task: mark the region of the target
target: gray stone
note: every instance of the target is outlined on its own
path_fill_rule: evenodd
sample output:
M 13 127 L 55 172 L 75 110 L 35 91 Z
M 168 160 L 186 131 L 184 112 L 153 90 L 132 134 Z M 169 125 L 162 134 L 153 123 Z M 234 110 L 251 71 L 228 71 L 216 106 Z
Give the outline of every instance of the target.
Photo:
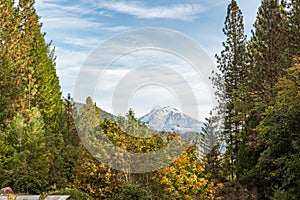
M 6 188 L 2 188 L 0 191 L 0 194 L 9 195 L 9 194 L 13 194 L 14 193 L 12 189 L 9 187 L 4 187 Z

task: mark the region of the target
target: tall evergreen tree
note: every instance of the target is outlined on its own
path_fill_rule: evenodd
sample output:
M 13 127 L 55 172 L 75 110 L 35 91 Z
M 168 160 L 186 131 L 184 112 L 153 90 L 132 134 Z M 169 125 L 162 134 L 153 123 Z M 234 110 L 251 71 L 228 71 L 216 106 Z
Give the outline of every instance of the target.
M 300 127 L 299 123 L 300 117 L 300 71 L 300 55 L 294 59 L 294 66 L 286 70 L 288 74 L 285 78 L 281 78 L 275 87 L 279 90 L 274 101 L 274 105 L 266 109 L 266 116 L 259 125 L 257 129 L 259 132 L 258 141 L 262 143 L 266 147 L 260 155 L 256 168 L 261 178 L 261 195 L 265 198 L 274 196 L 274 190 L 281 191 L 282 195 L 286 195 L 286 197 L 280 199 L 295 199 L 299 198 L 300 192 L 300 146 Z
M 252 67 L 251 72 L 252 92 L 256 94 L 257 101 L 268 103 L 276 94 L 274 87 L 279 78 L 283 75 L 284 68 L 291 66 L 292 56 L 289 61 L 286 58 L 286 53 L 289 45 L 287 40 L 288 34 L 286 25 L 287 19 L 286 13 L 283 5 L 279 4 L 277 0 L 263 0 L 257 14 L 257 18 L 254 24 L 254 28 L 253 35 L 251 39 L 251 56 L 252 60 L 251 67 Z
M 27 96 L 28 108 L 30 105 L 34 105 L 38 106 L 42 113 L 47 127 L 55 129 L 57 124 L 57 122 L 63 107 L 63 102 L 62 102 L 60 89 L 59 80 L 56 74 L 55 64 L 54 59 L 54 52 L 50 50 L 50 45 L 46 43 L 44 38 L 45 34 L 40 31 L 42 26 L 39 20 L 39 18 L 34 7 L 34 0 L 20 0 L 18 8 L 22 21 L 21 25 L 23 36 L 23 43 L 27 44 L 25 49 L 24 54 L 26 54 L 27 65 L 24 67 L 28 68 L 28 75 L 34 82 L 35 88 L 31 88 L 34 87 L 29 85 L 27 87 L 28 92 L 30 90 L 32 94 Z
M 228 145 L 227 146 L 226 154 L 229 166 L 229 170 L 231 179 L 234 179 L 234 177 L 236 154 L 239 143 L 239 135 L 241 124 L 242 123 L 235 118 L 239 114 L 239 110 L 235 109 L 234 104 L 235 98 L 234 94 L 238 89 L 240 84 L 244 84 L 247 69 L 245 64 L 246 56 L 246 37 L 244 34 L 244 26 L 242 13 L 235 0 L 232 0 L 227 9 L 227 14 L 223 31 L 227 38 L 223 45 L 224 48 L 221 52 L 220 56 L 216 56 L 218 64 L 218 68 L 221 73 L 214 78 L 214 84 L 221 90 L 218 94 L 221 109 L 221 113 L 224 117 L 224 128 L 223 132 L 225 140 Z
M 250 188 L 258 188 L 259 198 L 262 198 L 262 179 L 257 170 L 256 165 L 261 152 L 266 148 L 265 145 L 257 140 L 259 134 L 256 128 L 265 116 L 265 110 L 268 106 L 272 106 L 272 101 L 275 97 L 278 89 L 275 86 L 281 76 L 282 78 L 286 72 L 283 71 L 291 65 L 292 61 L 290 53 L 288 40 L 289 36 L 286 10 L 283 4 L 281 4 L 276 0 L 263 0 L 257 14 L 257 18 L 254 24 L 254 28 L 253 35 L 250 41 L 250 57 L 249 74 L 248 78 L 250 83 L 247 89 L 250 99 L 246 113 L 247 117 L 244 127 L 245 132 L 244 137 L 243 150 L 239 152 L 241 157 L 248 160 L 246 163 L 243 159 L 239 163 L 240 173 L 240 181 L 245 184 Z
M 0 83 L 1 85 L 0 90 L 1 94 L 0 109 L 0 121 L 3 127 L 5 127 L 7 123 L 11 122 L 16 112 L 20 110 L 20 98 L 22 91 L 22 76 L 18 73 L 20 68 L 24 63 L 24 56 L 21 48 L 20 48 L 22 37 L 22 33 L 20 27 L 21 22 L 21 18 L 19 14 L 14 6 L 14 2 L 9 0 L 1 0 L 0 3 L 0 65 L 1 63 L 0 72 Z
M 13 191 L 20 193 L 40 193 L 48 190 L 50 187 L 47 180 L 49 169 L 49 152 L 46 146 L 46 140 L 43 119 L 42 121 L 41 115 L 37 108 L 33 108 L 30 110 L 26 110 L 24 114 L 17 114 L 9 125 L 4 133 L 0 135 L 2 143 L 1 147 L 0 172 L 1 170 L 0 182 L 1 182 L 0 186 L 4 187 L 8 185 L 15 189 Z
M 25 66 L 28 74 L 28 82 L 32 83 L 32 85 L 28 84 L 25 90 L 27 94 L 23 98 L 26 103 L 27 107 L 35 106 L 39 108 L 45 123 L 45 128 L 47 131 L 47 147 L 51 153 L 51 166 L 49 174 L 49 180 L 50 184 L 55 185 L 61 181 L 60 166 L 62 164 L 61 159 L 61 153 L 64 147 L 63 138 L 60 125 L 61 125 L 60 121 L 62 116 L 63 106 L 60 89 L 59 80 L 56 73 L 54 58 L 54 52 L 50 51 L 50 46 L 46 43 L 44 38 L 45 34 L 40 31 L 42 26 L 39 20 L 39 18 L 34 7 L 34 0 L 19 0 L 18 11 L 21 17 L 21 27 L 23 35 L 23 43 L 25 43 L 27 48 L 25 50 L 27 65 Z
M 289 52 L 291 54 L 294 56 L 296 56 L 300 55 L 300 42 L 299 44 L 300 38 L 300 1 L 298 0 L 291 0 L 286 3 L 286 7 L 288 14 L 288 28 L 289 32 L 288 36 Z
M 64 108 L 60 90 L 59 80 L 56 74 L 54 53 L 50 48 L 50 44 L 46 43 L 44 38 L 45 34 L 41 32 L 41 23 L 34 7 L 34 0 L 19 0 L 17 6 L 13 0 L 2 0 L 0 7 L 0 35 L 1 44 L 0 53 L 1 69 L 0 78 L 1 84 L 0 121 L 2 132 L 6 129 L 18 113 L 24 115 L 26 111 L 36 107 L 40 112 L 43 120 L 46 140 L 46 146 L 50 152 L 49 156 L 51 168 L 50 169 L 48 179 L 50 185 L 55 185 L 63 179 L 60 172 L 64 162 L 61 155 L 64 148 L 64 140 L 62 131 L 65 131 L 63 122 L 64 116 L 63 112 Z

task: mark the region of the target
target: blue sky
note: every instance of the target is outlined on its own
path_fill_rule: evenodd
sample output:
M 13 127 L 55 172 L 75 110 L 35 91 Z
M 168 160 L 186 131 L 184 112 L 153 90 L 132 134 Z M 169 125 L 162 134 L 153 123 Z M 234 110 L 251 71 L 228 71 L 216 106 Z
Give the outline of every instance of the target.
M 134 1 L 130 0 L 122 1 L 82 0 L 36 0 L 36 8 L 43 24 L 43 30 L 47 33 L 46 37 L 47 41 L 52 40 L 56 50 L 57 60 L 57 72 L 59 76 L 63 95 L 72 94 L 77 77 L 79 71 L 92 51 L 104 42 L 117 34 L 134 29 L 149 27 L 159 27 L 177 31 L 196 41 L 204 50 L 213 63 L 215 63 L 214 55 L 222 49 L 221 43 L 225 40 L 222 30 L 229 0 L 192 0 Z M 197 103 L 190 106 L 197 107 L 199 111 L 198 115 L 187 113 L 200 120 L 208 116 L 209 111 L 213 106 L 210 95 L 203 85 L 203 80 L 198 80 L 191 70 L 183 70 L 182 66 L 188 65 L 181 60 L 163 52 L 153 51 L 134 52 L 127 56 L 120 58 L 113 68 L 108 70 L 102 81 L 103 83 L 92 96 L 100 107 L 115 114 L 125 114 L 114 110 L 112 101 L 115 89 L 127 74 L 138 65 L 142 66 L 148 64 L 160 64 L 160 62 L 173 68 L 187 80 L 196 95 Z M 138 86 L 129 99 L 120 102 L 127 102 L 126 108 L 133 107 L 138 117 L 144 114 L 156 105 L 169 105 L 184 110 L 173 91 L 158 84 Z M 251 1 L 239 0 L 238 3 L 244 15 L 246 33 L 249 37 L 260 1 L 258 0 Z M 169 77 L 165 76 L 173 85 L 180 83 Z

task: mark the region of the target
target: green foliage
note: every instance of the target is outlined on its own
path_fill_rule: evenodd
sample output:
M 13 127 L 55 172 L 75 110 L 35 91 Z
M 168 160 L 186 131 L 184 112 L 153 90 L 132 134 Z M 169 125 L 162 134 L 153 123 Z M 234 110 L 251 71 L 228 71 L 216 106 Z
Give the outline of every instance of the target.
M 202 129 L 202 133 L 205 135 L 206 141 L 208 148 L 208 149 L 206 153 L 209 153 L 218 143 L 220 138 L 219 127 L 218 128 L 219 119 L 217 116 L 213 116 L 212 113 L 213 112 L 210 112 L 210 116 L 209 118 L 205 118 L 206 122 L 204 122 Z
M 263 0 L 258 11 L 252 38 L 247 42 L 244 33 L 243 16 L 235 0 L 229 4 L 223 32 L 226 37 L 221 53 L 216 57 L 219 71 L 214 74 L 213 81 L 216 86 L 221 120 L 217 121 L 213 118 L 208 119 L 204 132 L 209 140 L 210 151 L 204 162 L 198 160 L 194 149 L 190 149 L 181 155 L 171 166 L 152 172 L 141 174 L 132 174 L 130 170 L 117 171 L 100 162 L 83 147 L 77 134 L 88 144 L 96 146 L 98 154 L 112 160 L 108 152 L 104 151 L 98 139 L 105 135 L 116 146 L 128 152 L 147 153 L 160 149 L 177 135 L 168 135 L 164 141 L 158 132 L 152 132 L 143 124 L 136 119 L 131 109 L 125 118 L 110 119 L 101 114 L 91 98 L 87 98 L 86 104 L 77 112 L 69 99 L 64 102 L 61 98 L 59 80 L 56 74 L 54 52 L 45 41 L 41 23 L 34 7 L 34 0 L 19 0 L 16 5 L 13 0 L 0 0 L 0 137 L 0 187 L 11 186 L 15 192 L 32 194 L 56 190 L 50 194 L 70 194 L 72 199 L 99 199 L 103 198 L 122 199 L 217 199 L 221 197 L 227 199 L 298 199 L 300 195 L 300 129 L 299 125 L 300 115 L 300 84 L 299 7 L 299 0 L 282 1 L 272 0 Z M 225 155 L 220 155 L 216 143 L 215 124 L 220 123 L 224 141 L 228 144 Z M 130 165 L 132 161 L 120 158 L 115 164 Z M 76 120 L 77 128 L 72 117 L 79 116 Z M 226 184 L 213 184 L 222 180 Z M 224 179 L 238 180 L 230 182 Z M 296 56 L 293 63 L 292 56 Z M 65 188 L 69 186 L 76 189 Z
M 88 193 L 95 198 L 107 198 L 115 190 L 117 182 L 116 181 L 114 170 L 110 168 L 104 164 L 100 162 L 92 155 L 87 151 L 83 145 L 81 145 L 80 150 L 79 156 L 77 161 L 78 165 L 74 168 L 75 176 L 74 183 L 77 188 Z M 97 111 L 96 106 L 92 101 L 92 100 L 89 96 L 86 100 L 86 103 L 80 110 L 77 117 L 77 128 L 82 140 L 84 140 L 85 145 L 90 145 L 90 142 L 96 140 L 96 136 L 99 134 L 100 118 L 100 113 L 96 112 Z
M 205 169 L 207 173 L 211 174 L 211 179 L 215 181 L 222 182 L 224 182 L 226 179 L 225 173 L 226 175 L 226 173 L 224 169 L 223 160 L 222 156 L 219 150 L 221 145 L 217 144 L 211 150 L 206 156 L 205 158 L 206 164 L 207 164 Z
M 53 180 L 52 187 L 55 188 L 62 188 L 66 187 L 74 181 L 74 169 L 77 165 L 79 154 L 80 146 L 80 142 L 75 125 L 73 116 L 76 111 L 72 104 L 69 100 L 65 100 L 64 108 L 61 116 L 60 117 L 59 122 L 60 131 L 62 135 L 60 138 L 60 143 L 55 144 L 56 150 L 57 156 L 55 156 L 55 164 L 56 172 L 52 179 Z
M 275 0 L 266 0 L 262 2 L 257 15 L 257 19 L 254 25 L 255 29 L 250 42 L 250 50 L 251 64 L 249 67 L 250 74 L 249 79 L 250 84 L 247 90 L 250 98 L 243 134 L 244 134 L 242 148 L 239 149 L 238 156 L 240 160 L 238 164 L 239 174 L 239 180 L 249 188 L 257 188 L 258 192 L 258 198 L 267 198 L 271 197 L 272 189 L 278 182 L 273 176 L 269 176 L 269 172 L 280 173 L 284 172 L 284 166 L 279 164 L 274 166 L 269 157 L 264 155 L 274 155 L 276 150 L 278 155 L 284 154 L 285 145 L 288 145 L 287 135 L 283 134 L 279 137 L 275 139 L 279 147 L 273 149 L 269 147 L 269 135 L 273 138 L 273 133 L 278 132 L 274 126 L 267 136 L 261 133 L 265 132 L 267 124 L 259 125 L 265 121 L 273 120 L 276 121 L 276 127 L 278 127 L 278 122 L 283 118 L 276 118 L 276 113 L 268 114 L 269 110 L 273 107 L 279 90 L 277 86 L 279 80 L 286 75 L 286 69 L 292 66 L 292 57 L 295 52 L 299 52 L 299 48 L 290 37 L 298 37 L 294 35 L 290 36 L 290 31 L 296 31 L 294 24 L 290 23 L 291 17 L 295 15 L 296 9 L 287 9 L 286 4 L 280 4 Z M 281 128 L 289 129 L 288 124 L 286 124 Z M 279 163 L 285 162 L 282 159 Z
M 271 196 L 272 187 L 273 188 L 278 185 L 281 190 L 289 191 L 289 195 L 300 195 L 299 191 L 300 167 L 300 145 L 299 141 L 300 135 L 300 128 L 299 124 L 300 116 L 300 92 L 299 87 L 300 81 L 299 77 L 300 73 L 300 60 L 298 56 L 295 60 L 295 65 L 287 70 L 288 76 L 285 78 L 280 79 L 276 86 L 278 90 L 278 94 L 272 107 L 267 108 L 266 112 L 266 116 L 259 126 L 257 128 L 259 135 L 258 139 L 260 143 L 267 147 L 265 149 L 260 156 L 256 168 L 259 171 L 265 185 L 264 190 L 264 195 Z
M 49 188 L 47 181 L 49 169 L 49 152 L 46 147 L 46 140 L 43 121 L 42 121 L 40 112 L 35 107 L 31 110 L 27 110 L 24 115 L 17 114 L 13 121 L 9 126 L 7 130 L 4 134 L 3 142 L 1 143 L 6 151 L 2 152 L 1 161 L 1 186 L 11 186 L 16 192 L 31 193 L 40 193 Z
M 287 28 L 289 32 L 288 32 L 289 39 L 288 37 L 289 45 L 289 51 L 290 55 L 299 55 L 300 53 L 300 46 L 299 42 L 300 38 L 299 30 L 300 24 L 300 2 L 297 0 L 292 0 L 290 1 L 286 1 L 286 6 L 284 7 L 288 8 L 287 17 L 288 15 L 288 26 Z
M 44 119 L 46 128 L 54 127 L 57 123 L 57 118 L 62 107 L 61 95 L 58 77 L 57 77 L 54 63 L 53 52 L 49 54 L 49 45 L 45 43 L 44 35 L 41 31 L 41 24 L 34 8 L 34 0 L 20 0 L 15 8 L 13 0 L 1 1 L 1 49 L 0 56 L 2 65 L 1 72 L 3 87 L 3 92 L 1 96 L 3 107 L 0 109 L 2 114 L 2 108 L 8 119 L 1 118 L 3 123 L 9 123 L 16 111 L 24 113 L 26 109 L 33 107 L 37 107 L 40 111 Z
M 33 108 L 38 109 L 43 126 L 42 131 L 44 135 L 43 137 L 48 167 L 47 174 L 41 172 L 39 175 L 47 178 L 47 185 L 44 177 L 40 179 L 36 187 L 40 190 L 48 190 L 50 186 L 57 187 L 65 187 L 68 179 L 72 176 L 70 173 L 73 164 L 68 164 L 73 159 L 67 159 L 69 155 L 64 150 L 68 149 L 69 153 L 76 152 L 76 147 L 72 148 L 64 143 L 63 133 L 69 132 L 65 129 L 64 118 L 64 107 L 60 90 L 59 80 L 56 74 L 54 53 L 50 48 L 50 44 L 46 43 L 44 38 L 45 34 L 41 32 L 41 25 L 35 9 L 33 0 L 20 0 L 16 4 L 11 0 L 2 0 L 0 8 L 0 60 L 1 64 L 0 79 L 1 84 L 0 111 L 1 137 L 5 137 L 6 132 L 18 132 L 13 136 L 17 139 L 25 137 L 17 131 L 20 124 L 16 125 L 16 117 L 22 116 L 29 119 L 26 113 Z M 12 149 L 8 146 L 14 146 L 14 141 L 7 141 L 6 147 L 3 149 L 1 157 L 11 153 Z M 16 176 L 25 173 L 17 168 L 11 168 L 10 173 Z M 22 182 L 14 182 L 15 187 L 21 191 L 30 190 L 21 186 Z M 11 155 L 11 159 L 19 160 L 18 155 Z M 33 130 L 26 129 L 27 134 L 32 134 Z M 41 161 L 41 169 L 45 163 Z M 31 171 L 28 169 L 24 168 L 24 170 Z M 33 188 L 33 186 L 24 186 Z M 40 162 L 37 158 L 36 162 Z
M 156 151 L 164 145 L 165 145 L 162 139 L 156 134 L 152 135 L 149 129 L 144 125 L 140 122 L 135 119 L 134 115 L 129 113 L 129 117 L 127 120 L 120 118 L 117 123 L 111 120 L 107 119 L 103 119 L 101 122 L 101 129 L 105 135 L 109 138 L 112 143 L 121 148 L 128 151 L 133 152 L 139 152 L 144 153 L 152 151 Z
M 272 200 L 297 200 L 299 197 L 300 196 L 294 193 L 291 193 L 288 189 L 287 191 L 283 189 L 279 189 L 278 187 L 274 189 L 273 196 L 269 198 Z
M 284 69 L 290 67 L 292 59 L 291 55 L 287 55 L 289 47 L 289 43 L 286 41 L 288 37 L 288 33 L 286 29 L 287 20 L 286 13 L 283 6 L 279 4 L 277 0 L 264 0 L 261 5 L 258 11 L 256 20 L 254 24 L 255 30 L 250 42 L 251 47 L 250 52 L 252 61 L 250 67 L 250 78 L 252 85 L 251 89 L 255 96 L 256 101 L 265 105 L 276 95 L 276 91 L 274 87 L 279 77 L 283 76 Z
M 95 158 L 82 146 L 81 147 L 80 153 L 78 161 L 78 166 L 74 168 L 75 174 L 74 184 L 77 188 L 89 194 L 94 198 L 108 198 L 114 191 L 117 187 L 118 182 L 114 170 L 110 168 L 104 164 L 100 162 Z
M 114 193 L 113 193 L 111 198 L 109 199 L 116 200 L 154 200 L 155 198 L 143 187 L 139 185 L 128 184 L 124 184 Z
M 281 198 L 292 198 L 299 197 L 299 161 L 299 129 L 298 124 L 299 119 L 298 110 L 299 88 L 297 67 L 299 62 L 297 57 L 294 68 L 292 65 L 292 57 L 299 54 L 300 50 L 299 45 L 299 1 L 295 0 L 289 1 L 263 0 L 257 14 L 257 18 L 254 25 L 253 35 L 248 45 L 244 42 L 238 43 L 234 36 L 242 36 L 242 34 L 233 34 L 235 29 L 243 31 L 242 20 L 233 20 L 242 18 L 235 1 L 232 1 L 228 8 L 228 12 L 225 22 L 224 33 L 227 37 L 221 56 L 217 56 L 218 62 L 218 67 L 221 72 L 213 79 L 218 90 L 217 93 L 222 113 L 224 115 L 223 130 L 227 145 L 227 151 L 222 162 L 225 164 L 223 174 L 228 168 L 231 172 L 231 179 L 235 178 L 250 191 L 257 191 L 256 199 Z M 236 54 L 242 59 L 234 59 L 237 48 L 241 44 L 240 54 Z M 244 41 L 243 37 L 237 37 Z
M 48 194 L 44 195 L 46 197 L 48 195 L 69 195 L 71 196 L 67 199 L 70 200 L 93 200 L 93 199 L 89 194 L 73 188 L 64 188 L 62 189 L 61 189 L 47 193 Z
M 10 122 L 15 114 L 15 112 L 21 110 L 20 99 L 22 95 L 22 88 L 23 90 L 22 82 L 25 74 L 20 75 L 19 71 L 23 68 L 24 64 L 24 56 L 22 51 L 22 47 L 23 46 L 19 47 L 22 39 L 22 33 L 19 27 L 21 20 L 20 14 L 19 14 L 14 6 L 14 2 L 9 0 L 1 0 L 0 15 L 0 47 L 1 45 L 0 52 L 1 65 L 0 72 L 1 93 L 0 110 L 0 121 L 4 128 L 6 124 Z

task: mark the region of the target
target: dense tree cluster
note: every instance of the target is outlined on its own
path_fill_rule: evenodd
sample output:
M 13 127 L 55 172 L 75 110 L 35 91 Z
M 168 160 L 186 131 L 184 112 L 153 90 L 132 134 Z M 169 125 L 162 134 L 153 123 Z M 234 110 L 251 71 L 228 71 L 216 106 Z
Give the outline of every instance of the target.
M 169 198 L 158 178 L 168 176 L 168 172 L 152 172 L 141 174 L 134 174 L 130 170 L 118 171 L 97 160 L 85 147 L 81 142 L 79 136 L 89 138 L 91 143 L 97 146 L 102 156 L 109 156 L 109 152 L 104 152 L 98 139 L 103 133 L 115 145 L 124 150 L 136 153 L 145 153 L 158 150 L 168 143 L 174 136 L 169 136 L 165 139 L 157 135 L 150 135 L 148 128 L 134 117 L 134 113 L 131 109 L 125 118 L 120 117 L 116 120 L 101 117 L 98 109 L 89 96 L 84 104 L 78 111 L 69 98 L 63 100 L 60 90 L 59 80 L 56 74 L 54 53 L 44 39 L 45 34 L 41 32 L 41 25 L 32 0 L 20 0 L 17 4 L 9 0 L 1 0 L 0 9 L 0 60 L 1 66 L 0 81 L 1 85 L 0 118 L 0 187 L 11 186 L 16 193 L 29 194 L 40 194 L 44 193 L 55 194 L 60 192 L 71 194 L 71 199 L 129 199 L 133 198 L 156 199 Z M 192 178 L 200 173 L 202 177 L 198 185 L 201 190 L 194 189 L 193 193 L 200 195 L 202 191 L 212 196 L 215 190 L 212 186 L 203 187 L 210 181 L 205 179 L 204 164 L 198 161 L 190 173 Z M 178 191 L 192 186 L 193 182 L 181 183 Z M 130 161 L 123 159 L 119 159 L 120 164 L 128 165 Z M 190 191 L 180 191 L 181 195 L 191 195 Z M 184 154 L 184 158 L 188 161 L 194 157 Z
M 79 107 L 69 98 L 64 100 L 60 91 L 59 79 L 56 74 L 54 53 L 50 45 L 44 39 L 45 34 L 41 32 L 41 24 L 34 8 L 34 0 L 20 0 L 17 4 L 12 0 L 0 0 L 0 166 L 0 187 L 11 186 L 16 193 L 35 194 L 56 194 L 60 193 L 71 194 L 71 199 L 298 199 L 300 195 L 300 46 L 300 4 L 299 0 L 280 1 L 276 0 L 262 0 L 250 39 L 244 34 L 243 15 L 236 1 L 232 0 L 228 7 L 223 32 L 226 37 L 222 51 L 217 55 L 218 71 L 213 72 L 212 80 L 216 88 L 219 105 L 217 115 L 209 118 L 203 129 L 210 151 L 204 159 L 199 159 L 196 145 L 189 148 L 168 167 L 146 173 L 133 173 L 130 169 L 121 171 L 115 169 L 98 160 L 96 154 L 101 154 L 101 157 L 111 158 L 110 153 L 105 151 L 99 139 L 104 136 L 115 146 L 128 152 L 145 154 L 162 148 L 179 135 L 149 131 L 148 127 L 137 120 L 131 109 L 125 117 L 110 118 L 102 116 L 92 98 L 87 97 L 86 103 Z M 97 152 L 92 155 L 79 138 L 88 138 L 87 142 L 97 148 Z M 117 165 L 130 166 L 130 160 L 120 157 Z
M 225 173 L 223 172 L 228 181 L 235 182 L 242 185 L 248 192 L 254 194 L 251 198 L 264 199 L 299 199 L 299 184 L 300 174 L 297 168 L 300 162 L 299 141 L 300 137 L 299 124 L 298 102 L 300 89 L 298 72 L 300 51 L 299 43 L 300 27 L 299 8 L 300 4 L 299 0 L 291 1 L 263 0 L 258 11 L 251 38 L 247 41 L 244 35 L 242 15 L 237 3 L 233 0 L 229 6 L 225 24 L 224 33 L 228 39 L 223 44 L 224 49 L 218 57 L 217 55 L 219 72 L 215 73 L 213 79 L 215 86 L 219 89 L 217 93 L 220 104 L 219 109 L 223 119 L 221 123 L 223 127 L 223 138 L 227 145 L 226 151 L 221 165 L 225 166 Z
M 16 6 L 13 1 L 5 0 L 1 0 L 0 9 L 1 16 L 0 19 L 0 60 L 1 66 L 0 70 L 1 94 L 0 118 L 1 150 L 0 170 L 2 175 L 0 178 L 1 185 L 9 185 L 14 186 L 16 192 L 38 193 L 53 187 L 67 185 L 67 178 L 70 172 L 66 167 L 70 164 L 67 160 L 70 155 L 66 155 L 64 148 L 70 148 L 75 144 L 63 139 L 73 130 L 68 129 L 69 121 L 62 120 L 71 114 L 67 111 L 61 96 L 59 81 L 56 73 L 54 56 L 49 44 L 45 42 L 44 35 L 41 31 L 41 24 L 34 8 L 34 1 L 30 0 L 20 0 Z

